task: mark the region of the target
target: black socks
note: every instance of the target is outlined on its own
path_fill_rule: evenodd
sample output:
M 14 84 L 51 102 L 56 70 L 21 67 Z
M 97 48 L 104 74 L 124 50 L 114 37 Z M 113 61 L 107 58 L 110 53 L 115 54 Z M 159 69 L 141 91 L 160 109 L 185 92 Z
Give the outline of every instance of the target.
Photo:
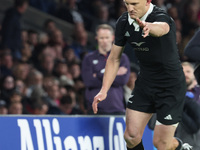
M 127 150 L 144 150 L 144 149 L 143 145 L 142 140 L 137 146 L 133 148 L 128 148 L 127 146 Z M 179 138 L 175 137 L 179 143 L 178 148 L 177 146 L 176 150 L 180 150 L 182 147 L 183 143 Z
M 143 145 L 142 140 L 137 146 L 133 148 L 128 148 L 127 146 L 127 150 L 144 150 L 144 149 Z

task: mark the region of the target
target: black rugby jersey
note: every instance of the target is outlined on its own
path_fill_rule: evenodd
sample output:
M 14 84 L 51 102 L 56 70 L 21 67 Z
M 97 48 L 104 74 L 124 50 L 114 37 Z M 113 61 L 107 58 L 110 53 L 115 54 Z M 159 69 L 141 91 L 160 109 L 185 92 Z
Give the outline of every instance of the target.
M 142 27 L 139 31 L 135 31 L 132 23 L 130 26 L 128 19 L 128 12 L 123 13 L 121 17 L 118 20 L 116 24 L 115 37 L 115 45 L 124 46 L 128 42 L 132 46 L 139 61 L 140 67 L 140 71 L 139 78 L 143 81 L 148 82 L 165 86 L 170 86 L 171 84 L 175 84 L 181 80 L 182 80 L 184 76 L 179 58 L 176 42 L 176 31 L 175 24 L 172 18 L 161 9 L 155 6 L 154 6 L 153 10 L 147 17 L 145 21 L 148 22 L 164 22 L 168 23 L 170 27 L 170 31 L 165 35 L 161 37 L 154 37 L 150 35 L 143 39 L 142 32 Z

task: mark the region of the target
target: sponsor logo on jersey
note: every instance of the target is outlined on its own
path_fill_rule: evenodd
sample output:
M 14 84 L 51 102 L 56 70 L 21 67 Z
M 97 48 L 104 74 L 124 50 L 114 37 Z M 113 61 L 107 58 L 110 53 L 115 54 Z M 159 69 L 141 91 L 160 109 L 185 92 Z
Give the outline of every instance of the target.
M 149 48 L 147 47 L 140 47 L 144 44 L 146 43 L 144 42 L 131 42 L 131 44 L 133 44 L 137 47 L 134 47 L 134 50 L 137 51 L 145 51 L 143 52 L 148 51 L 149 51 Z
M 130 42 L 133 44 L 134 44 L 139 47 L 143 44 L 146 42 L 138 42 L 140 43 L 134 42 Z

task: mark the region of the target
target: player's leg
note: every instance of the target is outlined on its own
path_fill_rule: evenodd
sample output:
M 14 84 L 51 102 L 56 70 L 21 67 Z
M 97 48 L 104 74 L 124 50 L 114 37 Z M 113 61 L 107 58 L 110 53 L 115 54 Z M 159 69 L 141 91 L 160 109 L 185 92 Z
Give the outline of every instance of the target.
M 178 138 L 174 137 L 174 134 L 178 124 L 168 125 L 164 125 L 158 122 L 157 121 L 154 131 L 154 140 L 153 140 L 155 147 L 159 150 L 192 150 L 192 146 L 187 143 L 182 144 L 184 143 Z
M 142 150 L 144 149 L 142 143 L 142 136 L 145 128 L 148 122 L 152 115 L 153 114 L 141 112 L 137 111 L 127 108 L 126 113 L 126 127 L 124 135 L 125 140 L 127 144 L 127 149 L 130 150 Z
M 156 125 L 154 131 L 154 142 L 155 148 L 156 146 L 158 150 L 184 150 L 184 144 L 182 144 L 180 140 L 178 141 L 175 137 L 174 139 L 174 134 L 180 120 L 181 122 L 184 103 L 185 93 L 185 84 L 179 84 L 175 85 L 168 88 L 161 88 L 157 89 L 155 100 L 155 104 L 157 115 L 157 120 Z
M 177 150 L 175 149 L 179 146 L 179 142 L 174 138 L 174 134 L 176 129 L 177 124 L 172 125 L 168 125 L 158 124 L 155 126 L 154 133 L 154 138 L 153 142 L 155 147 L 159 150 Z

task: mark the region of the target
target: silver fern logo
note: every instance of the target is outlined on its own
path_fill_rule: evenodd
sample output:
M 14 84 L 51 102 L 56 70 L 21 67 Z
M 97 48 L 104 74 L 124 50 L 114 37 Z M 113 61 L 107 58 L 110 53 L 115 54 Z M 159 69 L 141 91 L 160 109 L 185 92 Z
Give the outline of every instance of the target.
M 140 43 L 134 42 L 130 42 L 133 44 L 134 44 L 139 47 L 143 44 L 146 42 L 138 42 Z

